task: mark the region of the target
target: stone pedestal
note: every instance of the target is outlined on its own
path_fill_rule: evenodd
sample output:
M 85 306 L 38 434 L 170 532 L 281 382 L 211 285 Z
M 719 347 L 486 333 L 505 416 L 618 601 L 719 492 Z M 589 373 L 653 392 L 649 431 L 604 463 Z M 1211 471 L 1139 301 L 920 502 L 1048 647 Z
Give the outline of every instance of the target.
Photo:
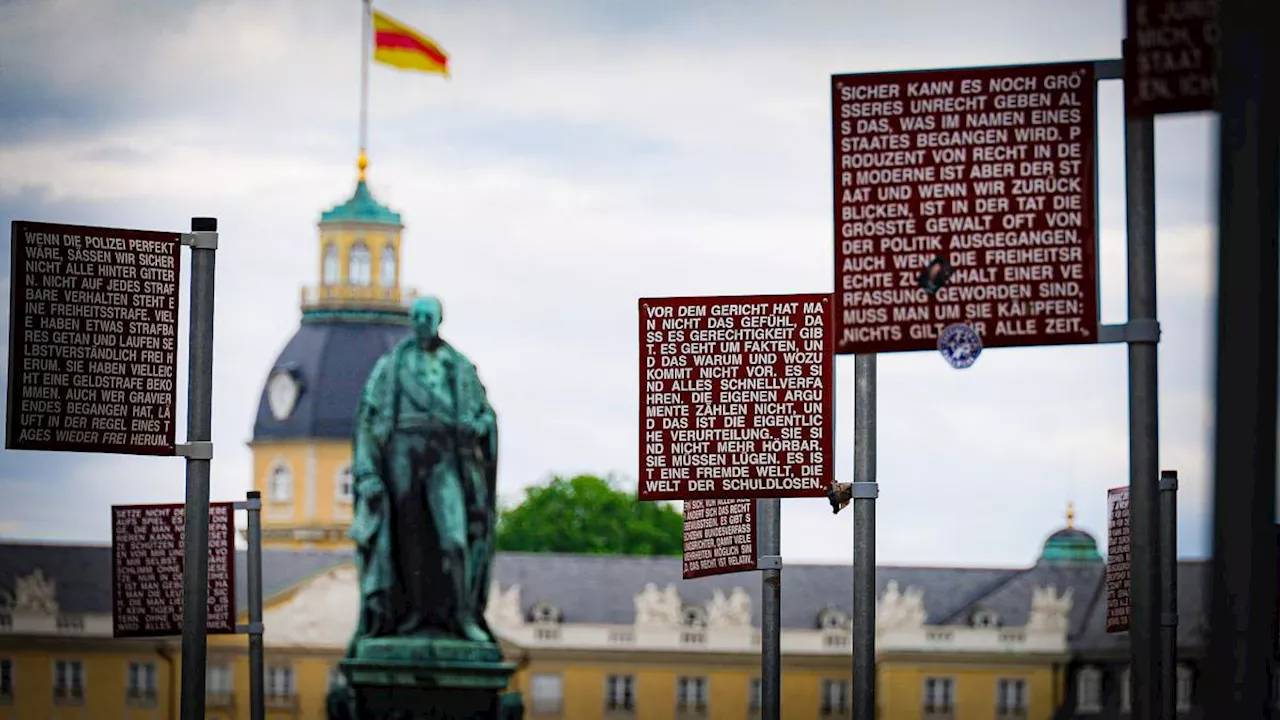
M 515 669 L 515 664 L 503 662 L 498 644 L 452 639 L 408 638 L 366 638 L 357 645 L 355 658 L 345 660 L 339 665 L 347 686 L 333 690 L 330 700 L 329 720 L 515 720 L 523 715 L 519 694 L 512 694 L 504 700 L 504 692 Z

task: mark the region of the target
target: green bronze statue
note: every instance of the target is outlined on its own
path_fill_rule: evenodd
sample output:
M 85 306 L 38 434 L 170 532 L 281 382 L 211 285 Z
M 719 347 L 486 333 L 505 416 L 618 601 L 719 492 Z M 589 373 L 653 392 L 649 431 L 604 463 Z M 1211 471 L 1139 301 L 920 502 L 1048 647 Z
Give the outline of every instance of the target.
M 496 417 L 473 363 L 438 335 L 443 313 L 438 298 L 420 298 L 409 309 L 414 332 L 377 361 L 363 389 L 354 436 L 354 514 L 349 533 L 355 544 L 361 599 L 360 617 L 347 656 L 354 657 L 357 644 L 367 638 L 403 637 L 495 642 L 484 618 L 494 549 L 497 436 Z

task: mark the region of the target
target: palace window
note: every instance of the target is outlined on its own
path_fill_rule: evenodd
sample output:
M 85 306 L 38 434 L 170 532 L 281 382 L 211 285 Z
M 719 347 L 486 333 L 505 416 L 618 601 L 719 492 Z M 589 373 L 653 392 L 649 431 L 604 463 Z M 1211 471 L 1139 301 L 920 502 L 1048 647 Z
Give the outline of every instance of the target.
M 82 701 L 84 697 L 84 675 L 82 662 L 77 660 L 57 660 L 54 665 L 54 692 L 55 700 L 64 701 Z
M 840 680 L 824 680 L 822 684 L 822 693 L 820 706 L 822 716 L 843 715 L 849 712 L 850 701 L 848 681 Z
M 1076 713 L 1097 713 L 1101 711 L 1103 699 L 1102 688 L 1102 673 L 1098 668 L 1087 667 L 1079 670 L 1076 677 L 1077 689 Z
M 708 700 L 707 693 L 707 681 L 705 677 L 678 677 L 676 691 L 677 710 L 682 711 L 698 711 L 703 713 L 706 709 Z
M 226 664 L 210 664 L 206 669 L 206 704 L 219 706 L 230 701 L 233 688 L 231 667 Z
M 1122 711 L 1127 712 L 1131 709 L 1131 675 L 1129 667 L 1125 667 L 1120 674 L 1119 685 L 1120 706 Z
M 534 674 L 531 682 L 532 700 L 532 713 L 536 715 L 540 714 L 555 715 L 562 712 L 562 677 L 558 674 Z
M 631 713 L 635 711 L 635 684 L 633 676 L 625 675 L 609 675 L 606 682 L 606 711 L 618 713 Z
M 331 242 L 326 243 L 323 258 L 323 281 L 325 285 L 336 285 L 340 283 L 341 271 L 339 253 L 337 246 Z
M 348 283 L 354 286 L 366 286 L 370 285 L 371 263 L 371 254 L 369 248 L 362 239 L 358 239 L 351 248 L 348 263 Z
M 293 475 L 287 464 L 279 461 L 270 472 L 268 484 L 268 494 L 272 502 L 288 502 L 292 500 L 293 482 Z
M 1027 688 L 1025 679 L 1000 679 L 997 684 L 997 712 L 1007 716 L 1021 716 L 1027 712 Z
M 345 465 L 338 470 L 335 477 L 335 501 L 341 504 L 351 504 L 353 501 L 353 479 L 351 465 Z
M 293 698 L 295 692 L 293 667 L 281 665 L 269 668 L 266 673 L 265 684 L 265 693 L 268 699 L 277 700 L 287 700 Z
M 762 704 L 762 684 L 760 678 L 751 678 L 749 688 L 749 709 L 753 711 L 760 711 Z
M 953 678 L 941 677 L 927 677 L 924 682 L 924 692 L 923 703 L 926 716 L 950 714 L 954 712 L 955 683 Z
M 1194 675 L 1191 668 L 1183 665 L 1178 665 L 1176 672 L 1176 708 L 1178 712 L 1188 712 L 1192 709 L 1192 705 L 1194 686 Z
M 379 283 L 383 288 L 389 288 L 393 286 L 395 282 L 396 270 L 396 254 L 394 245 L 388 243 L 383 248 L 380 256 Z
M 14 687 L 13 664 L 12 660 L 5 658 L 0 658 L 0 702 L 12 701 L 14 694 Z
M 128 664 L 127 689 L 127 697 L 134 700 L 154 701 L 156 697 L 157 681 L 157 666 L 153 663 L 132 663 Z

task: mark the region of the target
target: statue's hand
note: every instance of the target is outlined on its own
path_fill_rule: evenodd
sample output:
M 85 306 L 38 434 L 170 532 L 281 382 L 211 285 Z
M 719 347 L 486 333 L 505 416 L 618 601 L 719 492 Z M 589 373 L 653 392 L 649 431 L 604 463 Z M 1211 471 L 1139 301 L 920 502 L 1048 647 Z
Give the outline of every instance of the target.
M 385 493 L 384 485 L 381 479 L 374 475 L 365 475 L 357 479 L 355 483 L 355 491 L 357 495 L 368 503 L 372 509 L 376 509 L 380 507 Z

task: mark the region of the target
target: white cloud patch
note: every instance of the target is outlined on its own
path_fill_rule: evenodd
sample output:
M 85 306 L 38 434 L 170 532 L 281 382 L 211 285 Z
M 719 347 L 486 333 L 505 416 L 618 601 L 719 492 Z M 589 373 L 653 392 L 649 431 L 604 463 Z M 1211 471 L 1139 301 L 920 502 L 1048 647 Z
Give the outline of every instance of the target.
M 372 67 L 371 183 L 381 200 L 406 215 L 405 283 L 445 298 L 447 336 L 477 362 L 503 422 L 501 488 L 507 498 L 551 472 L 637 472 L 635 301 L 640 296 L 813 292 L 831 288 L 829 75 L 838 72 L 1117 56 L 1120 20 L 1111 3 L 987 3 L 970 8 L 920 0 L 874 7 L 829 3 L 680 4 L 643 14 L 628 4 L 388 3 L 383 9 L 436 38 L 453 56 L 452 80 Z M 100 3 L 57 0 L 0 6 L 0 65 L 44 84 L 44 103 L 98 107 L 111 124 L 45 128 L 0 138 L 0 197 L 40 190 L 51 203 L 96 203 L 136 208 L 132 226 L 183 230 L 190 215 L 219 216 L 214 497 L 231 499 L 250 486 L 247 440 L 266 370 L 297 325 L 298 287 L 317 279 L 317 213 L 351 193 L 358 85 L 358 4 L 223 0 L 192 5 L 147 2 L 157 14 Z M 1024 563 L 1059 523 L 1068 498 L 1077 501 L 1080 525 L 1101 532 L 1104 490 L 1127 479 L 1126 365 L 1123 347 L 991 351 L 967 372 L 953 372 L 932 352 L 880 358 L 881 561 Z M 1206 171 L 1197 176 L 1206 123 L 1181 124 L 1159 155 L 1176 180 L 1160 184 L 1160 203 L 1173 209 L 1160 233 L 1162 376 L 1164 459 L 1203 474 L 1211 232 L 1205 229 Z M 1118 94 L 1103 96 L 1101 247 L 1104 322 L 1122 322 L 1126 310 Z M 128 482 L 90 483 L 79 471 L 61 480 L 100 523 L 49 532 L 104 536 L 108 504 L 181 498 L 180 462 L 130 460 Z M 825 499 L 784 502 L 784 550 L 789 560 L 847 561 L 851 548 L 848 512 L 832 517 Z M 852 473 L 851 361 L 839 359 L 837 469 L 842 480 Z M 0 512 L 0 523 L 56 515 L 31 503 Z M 1184 522 L 1204 524 L 1204 503 L 1183 502 Z M 5 452 L 0 481 L 12 476 Z

